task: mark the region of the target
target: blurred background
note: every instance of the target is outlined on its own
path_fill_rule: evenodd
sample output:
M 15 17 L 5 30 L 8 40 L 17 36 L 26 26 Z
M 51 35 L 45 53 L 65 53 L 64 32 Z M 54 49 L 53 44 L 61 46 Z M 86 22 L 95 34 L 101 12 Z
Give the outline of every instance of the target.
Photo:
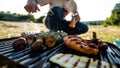
M 97 37 L 101 39 L 109 42 L 113 42 L 115 40 L 120 40 L 120 1 L 118 0 L 75 0 L 77 4 L 78 8 L 78 12 L 79 12 L 81 18 L 81 22 L 83 22 L 89 26 L 89 31 L 86 33 L 80 36 L 84 38 L 90 38 L 93 36 L 91 36 L 93 31 L 97 33 Z M 43 31 L 48 31 L 48 30 L 44 25 L 42 22 L 42 20 L 46 15 L 49 9 L 49 5 L 44 6 L 42 7 L 38 5 L 40 9 L 40 11 L 35 13 L 30 14 L 25 11 L 24 7 L 27 2 L 27 0 L 0 0 L 0 39 L 6 38 L 17 37 L 15 36 L 20 36 L 22 32 L 26 32 L 31 33 L 29 32 L 33 33 Z M 70 14 L 65 18 L 68 20 L 72 19 Z

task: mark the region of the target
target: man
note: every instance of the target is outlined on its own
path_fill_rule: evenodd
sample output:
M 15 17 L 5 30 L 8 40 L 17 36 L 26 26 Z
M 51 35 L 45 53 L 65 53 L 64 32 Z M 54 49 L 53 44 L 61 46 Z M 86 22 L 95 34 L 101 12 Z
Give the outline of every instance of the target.
M 37 5 L 39 4 L 40 6 L 44 6 L 48 4 L 50 5 L 50 9 L 46 17 L 45 22 L 46 27 L 51 31 L 57 32 L 55 31 L 61 30 L 69 34 L 82 34 L 88 31 L 88 26 L 80 22 L 79 23 L 80 19 L 79 15 L 77 11 L 77 6 L 74 0 L 28 0 L 27 3 L 24 8 L 26 9 L 26 11 L 30 13 L 31 11 L 32 13 L 35 12 L 40 11 Z M 65 16 L 69 14 L 67 13 L 71 13 L 72 14 L 72 18 L 71 21 L 67 21 L 65 20 Z

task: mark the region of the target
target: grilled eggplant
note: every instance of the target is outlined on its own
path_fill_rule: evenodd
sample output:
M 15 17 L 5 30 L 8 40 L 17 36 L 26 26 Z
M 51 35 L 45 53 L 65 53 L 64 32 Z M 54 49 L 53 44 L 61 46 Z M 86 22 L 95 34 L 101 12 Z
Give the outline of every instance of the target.
M 52 62 L 57 64 L 62 67 L 67 68 L 118 68 L 116 66 L 108 63 L 104 61 L 96 60 L 92 59 L 94 58 L 89 58 L 84 56 L 80 56 L 72 54 L 65 54 L 59 53 L 61 54 L 57 54 L 51 57 L 50 60 Z

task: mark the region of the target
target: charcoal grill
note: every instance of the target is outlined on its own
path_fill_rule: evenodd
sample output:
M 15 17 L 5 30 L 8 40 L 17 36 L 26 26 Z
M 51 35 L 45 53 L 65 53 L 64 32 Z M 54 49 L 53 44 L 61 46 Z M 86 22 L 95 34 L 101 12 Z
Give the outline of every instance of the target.
M 18 38 L 10 38 L 8 39 L 4 39 L 0 40 L 0 55 L 1 55 L 18 64 L 20 64 L 17 66 L 22 66 L 22 68 L 60 68 L 60 66 L 49 61 L 49 58 L 55 54 L 60 53 L 69 53 L 78 55 L 82 56 L 81 55 L 87 56 L 88 55 L 85 55 L 76 51 L 72 50 L 67 48 L 64 43 L 62 43 L 51 49 L 45 51 L 41 53 L 32 54 L 31 51 L 30 53 L 31 48 L 30 46 L 26 47 L 26 49 L 19 51 L 14 51 L 14 49 L 12 47 L 12 42 L 16 39 Z M 115 65 L 119 67 L 120 67 L 120 49 L 115 45 L 111 43 L 107 42 L 106 42 L 108 46 L 108 49 L 102 52 L 99 52 L 101 53 L 97 56 L 88 56 L 89 57 L 94 57 L 92 58 L 97 59 L 102 60 Z

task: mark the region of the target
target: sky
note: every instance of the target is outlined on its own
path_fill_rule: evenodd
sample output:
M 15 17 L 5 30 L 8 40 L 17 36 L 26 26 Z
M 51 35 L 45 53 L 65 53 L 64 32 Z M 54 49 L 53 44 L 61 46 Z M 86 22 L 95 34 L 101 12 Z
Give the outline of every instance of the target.
M 77 4 L 79 14 L 81 18 L 81 21 L 91 21 L 100 20 L 104 20 L 111 15 L 111 12 L 112 10 L 115 6 L 115 4 L 120 2 L 120 0 L 75 0 L 75 1 Z M 27 0 L 0 0 L 0 11 L 6 11 L 4 12 L 10 11 L 12 13 L 27 14 L 29 14 L 25 11 L 24 7 L 27 2 Z M 32 14 L 36 17 L 34 18 L 37 18 L 43 15 L 46 15 L 49 9 L 48 5 L 43 7 L 39 6 L 39 7 L 41 11 L 37 12 L 38 13 L 34 13 Z M 67 19 L 70 19 L 71 18 L 69 14 L 67 17 Z

